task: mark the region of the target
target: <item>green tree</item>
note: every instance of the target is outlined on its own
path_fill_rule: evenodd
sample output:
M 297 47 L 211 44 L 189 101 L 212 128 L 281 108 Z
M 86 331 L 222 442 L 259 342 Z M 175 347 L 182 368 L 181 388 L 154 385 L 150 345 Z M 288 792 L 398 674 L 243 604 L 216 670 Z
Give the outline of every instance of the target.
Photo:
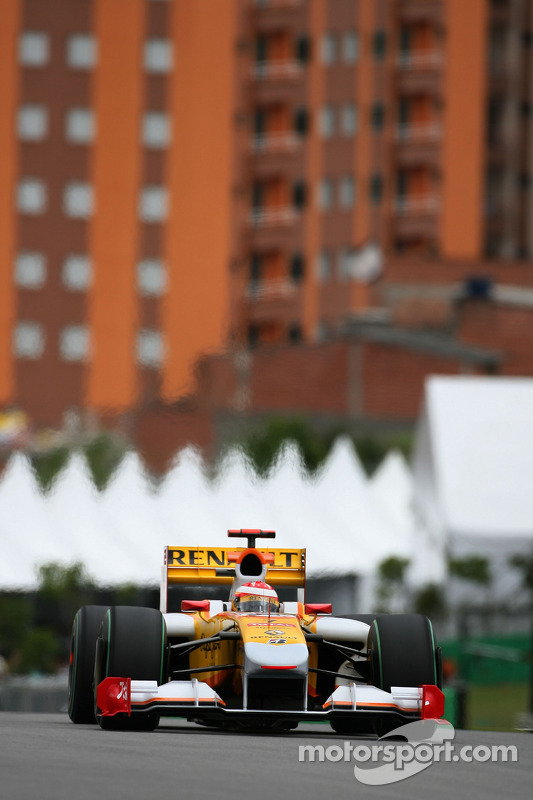
M 414 595 L 413 608 L 414 612 L 426 615 L 430 618 L 436 620 L 444 618 L 447 612 L 447 606 L 443 588 L 437 584 L 429 583 L 419 589 Z
M 23 596 L 3 595 L 0 598 L 0 653 L 9 661 L 13 655 L 21 646 L 30 629 L 32 618 L 32 608 L 27 598 Z
M 376 610 L 381 613 L 388 613 L 391 609 L 392 601 L 400 596 L 404 588 L 405 572 L 410 562 L 409 559 L 396 556 L 390 556 L 382 561 L 378 566 L 377 575 L 378 579 L 376 591 Z
M 67 463 L 70 451 L 68 447 L 57 447 L 41 453 L 35 453 L 30 456 L 30 460 L 38 483 L 43 491 L 49 491 L 52 487 L 56 479 Z
M 93 480 L 97 488 L 101 491 L 106 487 L 110 479 L 120 464 L 123 459 L 127 449 L 127 445 L 125 441 L 122 437 L 108 433 L 102 433 L 94 438 L 83 448 Z
M 335 437 L 333 432 L 323 436 L 316 433 L 310 424 L 305 418 L 297 417 L 271 417 L 265 424 L 246 435 L 241 442 L 244 452 L 254 465 L 259 474 L 266 475 L 274 464 L 280 450 L 285 442 L 292 441 L 299 446 L 305 468 L 309 472 L 315 472 L 326 458 Z
M 72 565 L 66 566 L 56 562 L 51 562 L 41 566 L 38 571 L 38 579 L 39 583 L 37 599 L 41 612 L 41 616 L 54 620 L 54 629 L 61 635 L 67 635 L 70 631 L 74 616 L 79 607 L 93 601 L 95 590 L 95 586 L 87 574 L 83 565 L 79 562 Z
M 489 560 L 485 557 L 476 555 L 472 555 L 459 558 L 450 558 L 448 562 L 448 567 L 450 575 L 460 579 L 466 581 L 482 586 L 489 586 L 492 581 L 492 577 Z
M 60 658 L 62 649 L 58 635 L 51 629 L 40 627 L 32 630 L 25 639 L 22 644 L 16 666 L 16 671 L 22 674 L 26 674 L 34 672 L 46 674 L 52 674 L 57 670 L 58 662 Z
M 524 587 L 533 592 L 533 555 L 518 554 L 511 557 L 509 561 L 510 566 L 517 569 L 521 572 Z

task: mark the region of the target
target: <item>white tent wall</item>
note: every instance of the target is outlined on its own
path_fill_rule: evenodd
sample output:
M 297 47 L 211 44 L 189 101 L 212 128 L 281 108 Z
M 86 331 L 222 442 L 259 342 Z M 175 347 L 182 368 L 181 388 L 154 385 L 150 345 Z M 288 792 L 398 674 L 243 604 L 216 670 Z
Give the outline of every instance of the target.
M 447 557 L 461 558 L 472 555 L 487 557 L 494 577 L 490 591 L 456 579 L 447 583 L 449 601 L 457 607 L 468 603 L 482 605 L 504 601 L 521 603 L 524 597 L 518 572 L 509 565 L 510 557 L 519 553 L 531 556 L 533 549 L 533 379 L 467 376 L 452 377 L 432 376 L 426 380 L 424 406 L 419 423 L 413 460 L 413 486 L 415 515 L 420 520 L 428 542 L 445 568 Z
M 226 531 L 229 527 L 259 527 L 276 529 L 278 546 L 306 547 L 308 577 L 323 584 L 312 583 L 319 595 L 326 585 L 343 613 L 370 609 L 372 598 L 369 594 L 356 596 L 359 577 L 371 576 L 381 560 L 389 555 L 412 555 L 412 536 L 407 520 L 405 474 L 401 473 L 402 488 L 388 494 L 384 475 L 369 484 L 350 439 L 338 439 L 323 469 L 314 479 L 306 476 L 297 446 L 286 445 L 269 477 L 260 480 L 239 450 L 229 451 L 219 465 L 217 477 L 209 481 L 202 459 L 191 447 L 180 452 L 158 490 L 146 479 L 137 455 L 128 454 L 104 492 L 97 493 L 82 455 L 74 455 L 48 495 L 40 493 L 27 458 L 19 454 L 13 456 L 0 483 L 0 588 L 27 589 L 36 587 L 38 565 L 54 560 L 67 565 L 81 560 L 91 577 L 101 586 L 113 586 L 131 582 L 146 586 L 159 584 L 164 546 L 175 545 L 227 544 Z

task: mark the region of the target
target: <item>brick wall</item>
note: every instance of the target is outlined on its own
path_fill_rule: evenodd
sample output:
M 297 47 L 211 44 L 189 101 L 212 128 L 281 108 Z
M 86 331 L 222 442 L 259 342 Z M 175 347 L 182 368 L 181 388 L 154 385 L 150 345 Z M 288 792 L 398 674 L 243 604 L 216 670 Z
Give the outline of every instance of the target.
M 433 374 L 453 375 L 472 370 L 455 358 L 446 358 L 393 346 L 380 345 L 373 343 L 367 343 L 364 353 L 364 366 L 362 375 L 364 390 L 364 399 L 363 414 L 372 418 L 416 420 L 422 401 L 425 376 Z
M 515 307 L 500 305 L 487 301 L 475 300 L 460 305 L 457 334 L 462 342 L 481 346 L 501 351 L 503 356 L 501 371 L 504 375 L 533 376 L 533 308 Z
M 380 283 L 429 284 L 446 284 L 460 282 L 474 275 L 491 277 L 494 282 L 508 285 L 533 286 L 533 262 L 517 261 L 518 262 L 488 261 L 472 262 L 412 259 L 408 258 L 388 258 L 386 264 L 385 271 Z

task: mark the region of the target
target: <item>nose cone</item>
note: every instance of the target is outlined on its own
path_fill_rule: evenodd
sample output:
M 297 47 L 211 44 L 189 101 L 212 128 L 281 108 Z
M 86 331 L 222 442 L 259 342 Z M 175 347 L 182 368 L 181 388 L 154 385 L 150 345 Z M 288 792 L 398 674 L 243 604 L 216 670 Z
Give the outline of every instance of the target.
M 284 644 L 248 642 L 244 645 L 245 655 L 245 670 L 247 674 L 259 673 L 264 675 L 272 668 L 272 674 L 276 673 L 280 676 L 284 673 L 288 674 L 307 675 L 308 663 L 308 652 L 307 645 L 299 643 Z

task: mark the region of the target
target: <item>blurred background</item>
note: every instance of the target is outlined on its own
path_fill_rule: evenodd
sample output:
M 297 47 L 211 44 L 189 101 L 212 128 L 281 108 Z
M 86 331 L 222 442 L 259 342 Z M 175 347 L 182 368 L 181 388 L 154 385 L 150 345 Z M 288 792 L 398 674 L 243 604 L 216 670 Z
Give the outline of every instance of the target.
M 334 602 L 334 612 L 417 611 L 430 615 L 444 647 L 449 720 L 473 727 L 528 727 L 533 709 L 533 4 L 526 0 L 119 0 L 2 0 L 0 8 L 0 639 L 0 706 L 48 709 L 62 704 L 72 616 L 83 602 L 158 604 L 157 589 L 163 547 L 168 544 L 223 544 L 227 527 L 276 527 L 280 545 L 308 547 L 309 598 Z

